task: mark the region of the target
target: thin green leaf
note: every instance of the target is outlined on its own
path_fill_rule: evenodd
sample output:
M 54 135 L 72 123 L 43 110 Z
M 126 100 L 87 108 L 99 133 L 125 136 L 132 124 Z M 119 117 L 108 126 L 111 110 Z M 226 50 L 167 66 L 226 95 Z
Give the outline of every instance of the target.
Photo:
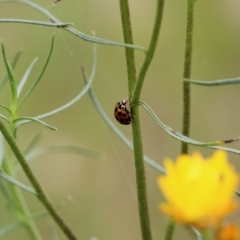
M 8 118 L 1 114 L 0 113 L 0 118 L 1 118 L 7 121 L 8 122 L 10 122 Z
M 0 18 L 0 24 L 1 22 L 4 23 L 21 23 L 25 24 L 40 25 L 50 27 L 65 27 L 71 25 L 73 25 L 73 23 L 53 23 L 41 21 L 32 20 L 20 19 L 12 19 L 4 18 Z
M 16 84 L 15 75 L 11 66 L 8 60 L 7 59 L 7 58 L 4 45 L 2 41 L 1 42 L 2 48 L 2 52 L 4 61 L 7 71 L 10 82 L 11 89 L 12 93 L 12 107 L 15 107 L 16 105 L 17 97 Z
M 14 212 L 17 209 L 16 204 L 17 203 L 13 200 L 12 195 L 10 195 L 8 187 L 5 186 L 4 181 L 1 177 L 0 179 L 0 189 L 7 202 L 9 208 L 10 207 Z
M 26 82 L 27 81 L 30 74 L 33 68 L 33 67 L 38 59 L 39 58 L 35 58 L 31 63 L 27 69 L 19 84 L 17 88 L 17 96 L 18 98 Z
M 85 34 L 71 27 L 66 27 L 62 29 L 69 31 L 76 36 L 79 37 L 84 40 L 87 41 L 99 44 L 114 46 L 122 47 L 126 47 L 135 49 L 140 50 L 146 53 L 147 50 L 143 47 L 136 45 L 129 44 L 117 42 L 108 40 L 95 37 Z
M 54 33 L 52 39 L 51 44 L 50 51 L 44 66 L 42 70 L 39 75 L 35 80 L 26 93 L 20 102 L 18 106 L 18 111 L 22 105 L 29 96 L 34 89 L 37 85 L 45 71 L 48 64 L 53 50 L 54 42 Z
M 14 58 L 11 64 L 11 65 L 14 70 L 16 66 L 20 57 L 23 52 L 23 49 L 22 49 L 18 51 L 14 57 Z M 0 80 L 0 90 L 1 90 L 7 81 L 8 79 L 8 74 L 4 74 L 6 75 L 1 79 L 3 80 Z
M 102 44 L 116 46 L 123 47 L 127 47 L 137 49 L 142 51 L 146 53 L 146 49 L 142 47 L 137 45 L 125 44 L 120 42 L 116 42 L 104 39 L 98 38 L 88 35 L 85 34 L 73 28 L 71 28 L 67 26 L 68 27 L 61 27 L 65 30 L 77 36 L 86 41 Z M 55 23 L 58 24 L 62 24 L 58 19 L 47 10 L 46 9 L 31 1 L 27 0 L 0 0 L 0 3 L 8 3 L 12 2 L 21 3 L 25 4 L 37 10 L 45 15 Z
M 236 84 L 240 83 L 240 78 L 233 78 L 231 79 L 225 79 L 210 81 L 204 81 L 188 79 L 185 79 L 183 80 L 192 84 L 204 86 L 220 86 L 225 85 Z
M 11 224 L 1 229 L 0 230 L 0 237 L 2 237 L 7 234 L 13 231 L 17 228 L 22 226 L 22 223 L 18 222 Z M 36 220 L 49 215 L 50 214 L 46 211 L 42 211 L 33 215 L 32 216 L 31 218 Z
M 27 161 L 30 161 L 35 158 L 41 156 L 45 154 L 62 153 L 69 153 L 76 154 L 98 159 L 102 157 L 102 154 L 98 151 L 91 149 L 86 148 L 77 146 L 69 146 L 63 145 L 65 146 L 53 146 L 45 147 L 34 149 L 31 151 L 25 154 L 25 157 Z M 16 173 L 19 169 L 20 171 L 20 166 L 17 162 L 16 165 L 13 171 Z
M 1 107 L 8 111 L 8 113 L 11 113 L 11 111 L 6 105 L 2 104 L 0 104 L 0 108 Z
M 10 176 L 1 171 L 0 172 L 0 177 L 6 180 L 14 185 L 15 185 L 26 191 L 35 195 L 37 195 L 36 191 L 32 188 L 22 183 Z
M 58 129 L 54 127 L 35 117 L 21 117 L 14 120 L 16 121 L 13 122 L 18 122 L 15 127 L 16 129 L 20 126 L 29 122 L 34 121 L 39 123 L 52 130 L 56 131 Z
M 23 225 L 19 222 L 17 222 L 12 224 L 11 224 L 1 229 L 0 230 L 0 237 L 2 237 L 7 234 L 13 231 L 17 228 Z
M 31 160 L 31 159 L 44 154 L 55 153 L 61 153 L 61 152 L 78 154 L 79 155 L 83 155 L 88 157 L 97 158 L 101 158 L 101 153 L 98 151 L 92 149 L 84 148 L 86 147 L 74 146 L 69 146 L 63 145 L 65 146 L 54 146 L 46 147 L 35 149 L 34 150 L 30 152 L 25 156 L 28 161 Z
M 51 236 L 51 240 L 59 240 L 59 238 L 56 230 L 54 225 L 52 223 L 50 228 Z
M 65 110 L 66 109 L 70 107 L 82 98 L 87 92 L 91 86 L 93 82 L 95 76 L 97 64 L 97 46 L 95 43 L 93 46 L 93 61 L 91 73 L 88 83 L 86 85 L 78 95 L 73 99 L 69 102 L 62 106 L 50 112 L 40 115 L 36 116 L 37 119 L 40 119 L 48 117 L 58 113 Z
M 156 115 L 152 110 L 147 104 L 143 102 L 142 102 L 137 103 L 145 108 L 145 109 L 156 122 L 161 128 L 171 136 L 179 140 L 192 145 L 210 148 L 223 150 L 237 154 L 240 154 L 240 150 L 230 148 L 219 146 L 225 143 L 226 143 L 226 141 L 222 141 L 206 142 L 201 142 L 197 140 L 192 139 L 183 135 L 179 132 L 176 131 L 162 123 Z M 235 138 L 238 139 L 240 138 Z

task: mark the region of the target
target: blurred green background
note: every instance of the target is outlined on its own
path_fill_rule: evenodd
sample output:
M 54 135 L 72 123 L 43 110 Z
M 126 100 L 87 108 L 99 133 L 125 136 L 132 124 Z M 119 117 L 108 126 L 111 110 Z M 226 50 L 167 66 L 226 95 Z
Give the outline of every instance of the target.
M 36 123 L 22 126 L 18 134 L 18 143 L 23 150 L 38 132 L 47 132 L 38 146 L 65 145 L 77 145 L 101 151 L 101 158 L 97 159 L 71 154 L 52 154 L 34 159 L 30 164 L 32 168 L 54 204 L 65 203 L 59 212 L 80 239 L 90 239 L 95 236 L 100 240 L 141 240 L 136 193 L 134 162 L 132 153 L 107 126 L 95 110 L 87 94 L 82 100 L 67 110 L 47 119 L 46 122 L 58 128 L 57 132 L 51 131 Z M 40 57 L 29 79 L 34 80 L 44 63 L 49 51 L 52 34 L 56 33 L 53 54 L 47 69 L 40 83 L 21 110 L 21 116 L 34 116 L 47 112 L 60 106 L 72 99 L 84 86 L 79 67 L 80 62 L 90 74 L 92 61 L 92 43 L 83 41 L 62 29 L 20 24 L 0 23 L 0 38 L 4 41 L 7 54 L 10 61 L 20 48 L 24 47 L 25 51 L 16 69 L 16 76 L 19 81 L 33 58 Z M 211 80 L 239 77 L 240 73 L 240 2 L 236 0 L 204 0 L 196 2 L 192 75 L 192 79 Z M 155 57 L 149 69 L 143 89 L 141 100 L 149 104 L 162 121 L 176 130 L 181 131 L 182 123 L 182 81 L 185 33 L 186 1 L 168 0 L 165 4 L 161 33 Z M 192 85 L 191 102 L 191 137 L 203 141 L 226 139 L 239 136 L 240 116 L 239 111 L 240 85 L 210 88 Z M 98 37 L 123 42 L 118 1 L 107 0 L 103 1 L 67 1 L 63 0 L 55 5 L 49 0 L 35 2 L 47 9 L 63 22 L 73 22 L 76 29 L 90 35 L 93 29 Z M 131 139 L 131 127 L 118 124 L 114 118 L 113 112 L 115 103 L 127 95 L 127 84 L 124 48 L 102 45 L 98 45 L 98 61 L 96 77 L 93 84 L 93 88 L 104 109 L 124 134 Z M 180 151 L 180 143 L 163 132 L 143 108 L 141 114 L 145 154 L 161 164 L 165 157 L 176 158 Z M 156 1 L 131 0 L 130 5 L 135 44 L 147 47 L 151 33 L 155 11 Z M 163 239 L 167 218 L 158 211 L 158 203 L 164 200 L 155 181 L 159 173 L 145 164 L 150 217 L 153 239 Z M 25 5 L 14 3 L 1 3 L 0 8 L 0 18 L 17 18 L 50 21 L 45 16 Z M 43 239 L 51 239 L 51 230 L 53 226 L 60 239 L 67 239 L 48 216 L 36 221 Z M 13 215 L 6 209 L 6 200 L 1 193 L 0 202 L 0 229 L 16 221 Z M 34 196 L 24 193 L 33 214 L 44 209 Z M 0 239 L 30 239 L 23 228 L 19 228 Z M 175 236 L 179 239 L 194 239 L 183 227 L 177 226 Z M 5 86 L 0 96 L 0 103 L 9 104 L 9 86 Z M 198 150 L 205 156 L 212 154 L 212 150 L 190 146 L 190 152 Z M 232 163 L 239 169 L 239 155 L 228 154 Z M 144 58 L 144 53 L 137 51 L 136 56 L 138 70 Z M 1 56 L 0 65 L 1 78 L 5 73 L 5 67 Z M 22 182 L 29 184 L 24 173 L 20 172 L 18 176 Z M 239 148 L 239 143 L 233 143 L 230 147 Z M 25 88 L 30 85 L 31 80 Z

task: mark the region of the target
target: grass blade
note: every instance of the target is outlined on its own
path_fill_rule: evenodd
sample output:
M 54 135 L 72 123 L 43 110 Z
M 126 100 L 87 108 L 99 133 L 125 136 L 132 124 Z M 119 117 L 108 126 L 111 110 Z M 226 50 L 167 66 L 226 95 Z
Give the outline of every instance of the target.
M 20 94 L 25 84 L 28 79 L 29 76 L 31 72 L 33 67 L 38 59 L 39 58 L 35 58 L 29 66 L 26 71 L 19 84 L 17 88 L 17 96 L 19 97 Z
M 2 52 L 5 65 L 7 70 L 8 76 L 10 83 L 12 95 L 12 107 L 15 108 L 17 99 L 17 95 L 16 84 L 15 75 L 11 66 L 8 60 L 7 59 L 7 58 L 4 45 L 2 41 L 1 42 L 2 48 Z
M 1 171 L 0 172 L 0 177 L 6 180 L 14 185 L 15 185 L 26 191 L 35 195 L 37 195 L 36 191 L 32 188 L 22 183 L 10 176 Z
M 20 57 L 23 52 L 23 49 L 22 49 L 18 51 L 14 57 L 14 58 L 11 64 L 11 65 L 14 70 L 16 66 Z M 4 74 L 6 75 L 1 79 L 3 80 L 0 80 L 0 90 L 3 88 L 8 79 L 8 74 Z

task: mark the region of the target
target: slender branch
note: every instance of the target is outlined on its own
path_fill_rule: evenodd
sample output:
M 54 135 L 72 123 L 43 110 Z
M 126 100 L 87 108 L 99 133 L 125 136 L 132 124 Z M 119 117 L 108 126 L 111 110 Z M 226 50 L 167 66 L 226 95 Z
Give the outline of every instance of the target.
M 194 8 L 195 0 L 187 0 L 187 20 L 186 33 L 185 48 L 184 67 L 183 78 L 186 79 L 190 79 L 191 77 L 192 54 L 192 50 L 193 46 L 192 47 L 193 37 L 194 13 Z M 185 81 L 183 83 L 183 124 L 182 131 L 183 135 L 188 136 L 189 136 L 190 124 L 190 83 Z M 181 152 L 183 153 L 187 153 L 188 151 L 188 146 L 187 144 L 182 142 L 181 147 Z
M 154 55 L 158 40 L 159 36 L 162 19 L 164 4 L 164 0 L 158 0 L 157 3 L 156 9 L 156 13 L 154 25 L 150 42 L 148 50 L 146 54 L 146 57 L 144 62 L 140 70 L 136 85 L 134 89 L 132 102 L 135 103 L 136 103 L 139 101 L 142 88 L 146 74 Z
M 207 87 L 215 86 L 213 87 L 218 86 L 220 86 L 234 84 L 239 84 L 240 82 L 240 78 L 238 77 L 239 78 L 224 79 L 209 81 L 196 80 L 190 79 L 184 79 L 184 81 L 189 82 L 189 83 L 198 85 L 203 86 L 209 86 Z
M 77 238 L 71 230 L 66 224 L 63 220 L 58 214 L 52 205 L 46 194 L 42 188 L 40 184 L 36 178 L 33 172 L 30 168 L 27 162 L 16 143 L 14 139 L 8 131 L 2 122 L 1 120 L 0 123 L 0 130 L 11 148 L 14 154 L 18 160 L 28 178 L 32 184 L 37 193 L 38 198 L 42 203 L 48 211 L 55 221 L 65 234 L 70 240 L 76 240 Z
M 0 18 L 0 23 L 20 23 L 36 25 L 40 25 L 50 27 L 65 27 L 69 25 L 74 25 L 71 23 L 54 23 L 39 21 L 34 20 L 20 19 L 12 19 L 4 18 Z
M 146 51 L 146 49 L 140 46 L 128 44 L 117 42 L 112 41 L 95 37 L 87 35 L 82 32 L 81 32 L 76 29 L 72 28 L 68 26 L 63 26 L 65 27 L 60 27 L 63 29 L 86 41 L 94 42 L 95 43 L 108 45 L 115 46 L 132 48 L 137 49 L 144 52 Z M 0 0 L 0 3 L 12 3 L 10 2 L 18 3 L 22 3 L 31 7 L 35 9 L 40 12 L 46 16 L 54 23 L 58 24 L 62 24 L 56 17 L 47 10 L 39 5 L 29 0 Z
M 130 14 L 128 2 L 127 0 L 121 0 L 119 2 L 120 4 L 120 8 L 122 25 L 124 41 L 126 43 L 133 44 L 132 28 L 131 25 L 130 18 Z M 126 64 L 127 68 L 128 82 L 128 88 L 129 98 L 131 99 L 132 97 L 134 86 L 136 82 L 137 76 L 136 74 L 135 57 L 134 49 L 130 48 L 125 48 Z

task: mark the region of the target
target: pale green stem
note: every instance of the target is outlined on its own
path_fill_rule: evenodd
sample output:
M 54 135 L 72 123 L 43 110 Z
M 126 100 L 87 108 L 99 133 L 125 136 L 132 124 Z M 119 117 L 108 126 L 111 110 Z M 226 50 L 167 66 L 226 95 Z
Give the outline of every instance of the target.
M 15 140 L 8 131 L 1 120 L 0 121 L 0 130 L 2 133 L 5 139 L 8 143 L 11 149 L 18 161 L 29 180 L 33 186 L 37 193 L 37 196 L 41 203 L 44 205 L 46 209 L 55 221 L 56 223 L 61 229 L 69 240 L 76 240 L 77 238 L 71 230 L 66 224 L 54 208 L 51 203 L 43 189 L 28 164 L 25 158 L 21 152 Z

